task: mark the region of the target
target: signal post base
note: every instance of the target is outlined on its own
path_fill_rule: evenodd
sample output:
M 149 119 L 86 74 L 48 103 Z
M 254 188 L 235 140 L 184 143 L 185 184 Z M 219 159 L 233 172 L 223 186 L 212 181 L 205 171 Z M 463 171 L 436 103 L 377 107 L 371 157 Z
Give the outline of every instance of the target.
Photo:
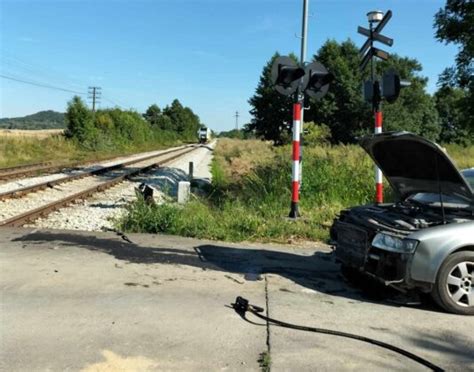
M 299 212 L 298 203 L 292 202 L 290 211 L 289 216 L 290 219 L 296 219 L 301 216 Z

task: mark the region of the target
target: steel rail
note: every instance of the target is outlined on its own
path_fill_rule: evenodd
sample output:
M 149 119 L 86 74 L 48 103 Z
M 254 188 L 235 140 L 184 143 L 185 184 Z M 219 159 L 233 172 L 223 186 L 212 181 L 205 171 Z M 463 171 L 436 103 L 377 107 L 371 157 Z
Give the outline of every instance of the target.
M 57 179 L 36 184 L 0 193 L 0 200 L 3 200 L 15 198 L 19 198 L 27 194 L 53 187 L 60 184 L 87 177 L 102 174 L 114 170 L 122 168 L 129 165 L 163 155 L 182 150 L 186 146 L 166 151 L 159 154 L 149 155 L 141 158 L 128 161 L 88 171 L 84 171 L 76 174 L 63 177 Z
M 0 180 L 8 180 L 23 177 L 21 176 L 34 175 L 41 173 L 40 172 L 44 173 L 50 171 L 54 171 L 62 169 L 68 167 L 66 166 L 52 165 L 48 165 L 48 163 L 39 163 L 29 166 L 20 166 L 16 167 L 4 168 L 0 169 Z
M 19 227 L 40 217 L 45 216 L 52 212 L 68 205 L 77 200 L 85 199 L 98 192 L 103 191 L 131 177 L 148 171 L 156 167 L 170 162 L 186 154 L 199 148 L 200 147 L 193 147 L 193 148 L 170 157 L 137 169 L 134 169 L 110 180 L 86 189 L 77 193 L 44 205 L 27 212 L 14 216 L 0 222 L 0 227 Z M 160 154 L 153 157 L 157 157 L 165 154 Z M 166 153 L 178 151 L 174 150 Z
M 50 173 L 56 172 L 64 169 L 80 167 L 86 164 L 95 163 L 91 160 L 89 161 L 80 161 L 67 164 L 59 164 L 51 165 L 51 162 L 45 162 L 26 165 L 16 166 L 5 168 L 0 168 L 0 180 L 9 180 L 23 177 L 24 176 L 33 176 L 41 174 Z M 130 155 L 115 155 L 117 156 L 108 157 L 95 161 L 98 162 L 111 161 L 118 158 L 123 157 L 132 156 Z
M 15 166 L 5 167 L 0 168 L 0 176 L 1 176 L 6 173 L 8 174 L 9 173 L 17 170 L 21 170 L 27 168 L 31 168 L 35 167 L 44 166 L 49 164 L 52 162 L 38 162 L 40 163 L 35 163 L 19 165 Z

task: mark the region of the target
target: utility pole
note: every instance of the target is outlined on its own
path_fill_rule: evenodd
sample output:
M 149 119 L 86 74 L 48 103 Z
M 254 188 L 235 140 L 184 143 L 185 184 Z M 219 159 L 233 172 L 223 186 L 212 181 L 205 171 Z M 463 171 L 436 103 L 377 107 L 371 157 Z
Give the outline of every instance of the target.
M 239 128 L 238 123 L 239 113 L 237 110 L 235 113 L 236 122 L 235 124 L 235 128 L 238 132 Z
M 94 112 L 95 114 L 96 108 L 96 104 L 100 103 L 101 87 L 93 86 L 88 88 L 88 92 L 89 96 L 88 97 L 91 101 L 92 99 L 92 112 Z
M 302 95 L 298 89 L 296 100 L 301 105 L 300 110 L 301 110 L 300 117 L 301 117 L 300 124 L 300 151 L 299 164 L 300 162 L 299 171 L 299 175 L 298 194 L 299 194 L 303 180 L 303 146 L 304 106 L 304 92 Z M 304 67 L 306 60 L 306 43 L 308 36 L 308 14 L 309 0 L 303 0 L 303 17 L 301 29 L 301 45 L 300 64 Z M 295 218 L 298 215 L 298 211 L 295 212 Z M 301 80 L 303 83 L 303 78 Z

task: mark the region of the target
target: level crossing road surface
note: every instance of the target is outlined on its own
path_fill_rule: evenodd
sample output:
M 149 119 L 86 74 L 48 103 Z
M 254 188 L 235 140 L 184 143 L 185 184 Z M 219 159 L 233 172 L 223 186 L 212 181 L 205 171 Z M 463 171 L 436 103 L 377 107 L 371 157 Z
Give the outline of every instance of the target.
M 408 350 L 448 370 L 474 370 L 474 318 L 443 313 L 429 302 L 419 306 L 397 305 L 382 297 L 369 296 L 345 282 L 329 248 L 322 244 L 289 245 L 285 246 L 242 243 L 232 244 L 159 235 L 131 234 L 128 241 L 118 234 L 89 232 L 5 228 L 0 230 L 0 371 L 148 371 L 178 370 L 215 371 L 258 371 L 262 369 L 261 354 L 269 351 L 271 368 L 275 371 L 397 370 L 422 371 L 427 369 L 402 356 L 372 345 L 329 335 L 301 332 L 269 325 L 249 314 L 246 322 L 229 306 L 240 294 L 253 304 L 265 307 L 272 318 L 302 325 L 332 329 L 374 338 Z

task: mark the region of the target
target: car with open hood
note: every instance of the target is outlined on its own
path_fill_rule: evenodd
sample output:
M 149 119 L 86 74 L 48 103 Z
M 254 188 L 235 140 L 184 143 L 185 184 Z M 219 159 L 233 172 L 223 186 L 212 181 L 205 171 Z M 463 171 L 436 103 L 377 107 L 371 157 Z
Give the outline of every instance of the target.
M 474 315 L 474 192 L 468 180 L 471 170 L 464 171 L 465 176 L 458 170 L 445 151 L 438 145 L 420 136 L 406 132 L 388 132 L 363 137 L 360 144 L 381 170 L 393 191 L 393 202 L 352 207 L 341 212 L 331 227 L 331 240 L 335 248 L 336 257 L 344 269 L 355 270 L 402 291 L 418 290 L 431 294 L 437 303 L 447 311 L 459 314 Z

